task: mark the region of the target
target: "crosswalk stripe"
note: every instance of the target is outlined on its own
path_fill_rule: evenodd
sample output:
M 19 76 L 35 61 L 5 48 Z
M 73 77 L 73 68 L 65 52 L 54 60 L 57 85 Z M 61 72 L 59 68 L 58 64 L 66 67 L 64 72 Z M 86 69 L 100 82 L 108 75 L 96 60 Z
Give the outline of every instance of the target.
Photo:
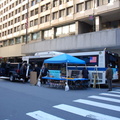
M 120 111 L 120 107 L 118 106 L 107 104 L 93 101 L 89 100 L 81 99 L 77 99 L 79 100 L 74 100 L 74 102 L 82 103 L 85 104 L 89 105 L 103 108 L 111 110 Z
M 105 97 L 97 96 L 92 95 L 94 96 L 90 96 L 87 98 L 91 98 L 98 99 L 108 101 L 119 103 L 120 103 L 120 100 L 112 98 Z
M 66 120 L 61 118 L 60 118 L 50 114 L 46 113 L 42 111 L 33 111 L 35 112 L 30 112 L 25 114 L 27 115 L 34 118 L 38 120 Z
M 110 91 L 110 93 L 116 93 L 120 94 L 120 91 Z
M 107 93 L 100 93 L 100 95 L 110 96 L 115 97 L 120 97 L 120 95 L 111 94 Z
M 71 106 L 70 105 L 60 104 L 61 105 L 52 106 L 55 108 L 66 111 L 72 113 L 85 117 L 90 118 L 97 120 L 120 120 L 120 118 L 115 117 L 103 114 L 91 111 L 79 108 Z
M 120 91 L 120 89 L 116 89 L 116 91 Z

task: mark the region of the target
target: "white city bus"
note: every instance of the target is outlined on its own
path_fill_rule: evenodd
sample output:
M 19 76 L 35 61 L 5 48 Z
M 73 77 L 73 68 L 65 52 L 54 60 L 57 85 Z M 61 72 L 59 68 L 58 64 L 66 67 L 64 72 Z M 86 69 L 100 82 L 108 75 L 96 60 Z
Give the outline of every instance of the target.
M 83 60 L 86 62 L 86 66 L 87 68 L 89 72 L 89 78 L 91 82 L 91 84 L 93 84 L 95 77 L 94 79 L 94 75 L 97 75 L 97 80 L 96 84 L 106 84 L 105 72 L 107 68 L 107 65 L 110 64 L 114 72 L 113 79 L 114 80 L 118 79 L 118 54 L 107 51 L 93 51 L 89 52 L 84 52 L 70 53 L 67 54 L 74 56 Z M 43 63 L 43 62 L 45 59 L 53 57 L 64 53 L 60 52 L 51 51 L 49 52 L 45 52 L 35 53 L 35 55 L 33 56 L 28 56 L 22 57 L 22 60 L 27 62 L 29 64 L 36 63 L 41 67 Z M 77 65 L 77 67 L 73 65 L 69 65 L 68 67 L 69 73 L 69 77 L 73 77 L 72 74 L 72 73 L 76 74 L 80 74 L 80 76 L 78 77 L 82 77 L 81 74 L 82 69 L 85 67 L 85 66 L 81 65 Z M 55 67 L 52 66 L 50 69 Z
M 22 61 L 28 63 L 26 64 L 30 64 L 34 63 L 35 65 L 35 63 L 39 65 L 40 66 L 42 66 L 44 60 L 48 58 L 54 57 L 58 55 L 63 54 L 62 52 L 50 51 L 46 51 L 48 52 L 38 52 L 33 55 L 35 56 L 24 56 L 22 57 Z
M 97 78 L 96 84 L 106 84 L 105 72 L 107 68 L 107 65 L 110 64 L 113 70 L 113 80 L 117 80 L 118 78 L 118 54 L 112 52 L 106 51 L 93 51 L 91 52 L 84 52 L 72 53 L 68 53 L 71 55 L 81 59 L 85 61 L 86 61 L 86 66 L 89 72 L 89 78 L 91 82 L 91 84 L 93 84 L 95 79 L 95 75 L 97 75 L 97 76 L 96 80 Z M 74 70 L 75 72 L 76 68 L 78 70 L 80 70 L 80 72 L 81 72 L 84 66 L 80 65 L 82 66 L 78 65 L 77 68 L 74 66 L 70 66 L 68 67 L 69 71 L 73 71 Z

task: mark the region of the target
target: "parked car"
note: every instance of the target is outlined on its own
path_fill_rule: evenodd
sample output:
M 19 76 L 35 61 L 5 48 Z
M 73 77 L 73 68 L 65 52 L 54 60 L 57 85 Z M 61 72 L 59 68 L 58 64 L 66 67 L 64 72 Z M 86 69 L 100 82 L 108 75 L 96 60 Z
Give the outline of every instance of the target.
M 0 76 L 9 77 L 9 80 L 12 81 L 18 80 L 21 81 L 25 82 L 24 78 L 23 80 L 21 74 L 20 73 L 20 69 L 22 65 L 22 63 L 6 63 L 6 65 L 3 65 L 6 67 L 1 67 L 0 70 Z M 26 80 L 27 82 L 27 79 Z
M 8 66 L 8 71 L 6 68 L 7 73 L 6 71 L 7 75 L 5 76 L 9 76 L 10 81 L 19 80 L 21 79 L 20 72 L 20 68 L 22 64 L 20 63 L 10 63 Z

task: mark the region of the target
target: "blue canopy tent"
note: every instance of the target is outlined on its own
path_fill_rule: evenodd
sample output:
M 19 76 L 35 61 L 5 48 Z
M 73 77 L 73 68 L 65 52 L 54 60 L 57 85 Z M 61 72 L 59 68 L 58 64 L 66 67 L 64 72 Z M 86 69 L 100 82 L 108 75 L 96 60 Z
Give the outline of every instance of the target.
M 67 66 L 69 63 L 72 64 L 85 64 L 85 61 L 82 60 L 67 54 L 60 54 L 62 55 L 55 56 L 55 57 L 44 60 L 44 63 L 51 63 L 55 64 L 66 63 L 66 79 L 68 77 L 68 73 Z M 68 91 L 69 90 L 68 81 L 66 81 L 65 91 Z
M 67 54 L 60 54 L 62 55 L 55 56 L 55 57 L 44 60 L 44 63 L 55 63 L 53 64 L 57 63 L 55 64 L 64 63 L 78 64 L 85 64 L 85 61 L 82 60 Z

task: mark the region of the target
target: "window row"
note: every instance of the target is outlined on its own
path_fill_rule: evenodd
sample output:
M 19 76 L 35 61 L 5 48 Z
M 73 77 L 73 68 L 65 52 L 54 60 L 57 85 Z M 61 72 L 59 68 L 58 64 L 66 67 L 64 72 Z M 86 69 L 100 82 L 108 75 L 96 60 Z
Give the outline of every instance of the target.
M 87 1 L 80 3 L 76 5 L 76 9 L 75 12 L 78 12 L 86 10 L 91 9 L 96 6 L 94 6 L 94 1 L 92 0 L 88 0 L 90 1 Z M 33 9 L 35 10 L 30 11 L 29 16 L 33 16 L 39 14 L 41 12 L 43 12 L 51 8 L 51 3 L 47 3 L 47 4 L 40 7 L 40 11 L 39 8 Z M 20 12 L 25 10 L 26 8 L 27 10 L 27 5 L 23 5 L 23 6 L 13 11 L 7 15 L 0 19 L 0 23 L 1 22 L 8 19 L 8 18 L 12 17 L 16 14 L 20 13 Z M 58 11 L 61 13 L 59 13 L 60 15 L 58 17 L 64 16 L 74 12 L 74 8 L 73 6 L 69 8 L 67 8 L 67 12 L 65 9 Z M 99 6 L 110 3 L 111 2 L 116 1 L 114 0 L 95 0 L 95 4 L 98 6 Z M 66 0 L 61 0 L 57 1 L 59 0 L 54 0 L 53 3 L 55 3 L 55 5 L 57 4 L 59 5 L 65 3 Z M 34 0 L 30 2 L 35 3 L 36 3 L 40 1 L 38 0 Z M 3 12 L 3 11 L 1 11 L 0 13 L 2 16 Z M 70 0 L 66 1 L 69 2 L 69 1 Z M 56 13 L 55 13 L 53 14 L 58 14 Z M 55 15 L 54 15 L 52 16 L 57 16 Z M 54 8 L 54 4 L 53 5 Z
M 15 2 L 10 5 L 7 9 L 10 9 L 18 5 L 19 4 L 20 4 L 24 1 L 26 0 L 16 0 Z M 6 5 L 13 0 L 7 0 L 5 1 L 4 2 L 0 4 L 0 9 Z M 6 11 L 5 9 L 4 11 Z
M 53 36 L 59 37 L 63 35 L 68 35 L 69 33 L 69 35 L 74 33 L 75 35 L 75 24 L 69 24 L 71 25 L 67 25 L 55 28 L 56 30 L 54 31 L 57 31 L 53 34 L 56 34 Z M 18 27 L 14 27 L 14 29 L 12 28 L 8 30 L 8 33 L 7 32 L 7 31 L 0 33 L 0 37 L 5 36 L 8 34 L 9 34 L 19 31 L 20 31 L 20 26 L 16 26 Z M 52 33 L 53 33 L 52 29 L 48 29 L 50 30 L 45 30 L 41 31 L 43 32 L 43 39 L 49 39 L 47 38 L 51 39 L 52 37 Z M 40 32 L 36 32 L 38 33 L 32 33 L 32 34 L 31 37 L 32 35 L 31 40 L 41 39 L 40 38 Z M 25 28 L 25 23 L 24 26 L 21 26 Z
M 21 16 L 23 17 L 22 18 L 18 17 L 13 20 L 9 21 L 6 23 L 5 23 L 1 26 L 0 27 L 1 30 L 3 26 L 4 29 L 5 28 L 9 26 L 15 24 L 13 23 L 17 23 L 21 21 L 21 20 L 25 20 L 27 15 L 25 14 Z
M 15 7 L 18 5 L 21 4 L 22 0 L 18 0 L 7 7 L 3 11 L 0 11 L 0 15 L 1 15 L 9 10 Z M 41 0 L 33 0 L 33 1 L 31 1 L 31 3 L 29 3 L 29 7 L 32 6 L 38 3 L 38 2 L 40 2 Z M 20 8 L 22 11 L 25 10 L 25 6 L 27 6 L 27 5 L 24 5 Z M 0 5 L 0 10 L 4 6 L 3 4 Z M 22 1 L 25 1 L 25 0 Z M 6 5 L 6 4 L 5 5 Z

